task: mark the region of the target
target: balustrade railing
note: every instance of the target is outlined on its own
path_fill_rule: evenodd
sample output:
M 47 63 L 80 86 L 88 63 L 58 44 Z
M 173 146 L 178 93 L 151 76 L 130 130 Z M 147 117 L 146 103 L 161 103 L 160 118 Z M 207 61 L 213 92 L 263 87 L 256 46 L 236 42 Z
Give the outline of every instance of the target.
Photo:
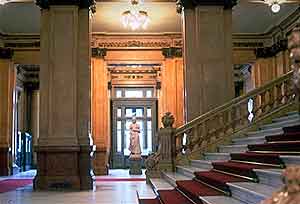
M 293 86 L 292 79 L 293 73 L 292 71 L 279 78 L 272 81 L 261 87 L 254 90 L 243 96 L 237 98 L 204 114 L 199 117 L 176 129 L 175 135 L 176 137 L 176 153 L 178 157 L 183 155 L 192 158 L 194 154 L 199 157 L 199 153 L 207 152 L 207 148 L 221 141 L 228 139 L 231 135 L 240 131 L 246 128 L 251 124 L 265 117 L 274 111 L 287 106 L 295 101 L 295 95 L 293 92 Z

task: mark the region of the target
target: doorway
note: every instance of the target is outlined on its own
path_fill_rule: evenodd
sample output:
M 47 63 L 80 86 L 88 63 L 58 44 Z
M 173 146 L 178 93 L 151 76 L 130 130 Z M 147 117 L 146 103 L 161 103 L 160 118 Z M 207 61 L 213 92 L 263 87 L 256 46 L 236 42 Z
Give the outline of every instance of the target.
M 140 143 L 142 154 L 142 158 L 143 160 L 147 158 L 147 156 L 155 150 L 155 133 L 157 129 L 157 100 L 155 97 L 154 88 L 150 87 L 133 88 L 131 87 L 120 87 L 114 89 L 114 96 L 112 99 L 112 132 L 111 165 L 110 165 L 112 169 L 128 168 L 129 166 L 128 158 L 131 152 L 128 150 L 130 141 L 130 132 L 129 127 L 132 122 L 133 115 L 135 116 L 141 131 L 139 135 L 140 139 Z

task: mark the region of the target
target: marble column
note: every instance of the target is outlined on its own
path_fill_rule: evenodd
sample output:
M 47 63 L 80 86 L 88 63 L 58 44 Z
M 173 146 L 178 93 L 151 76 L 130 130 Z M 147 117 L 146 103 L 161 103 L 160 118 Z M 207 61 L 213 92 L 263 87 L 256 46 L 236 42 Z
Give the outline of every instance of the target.
M 88 134 L 90 129 L 90 35 L 90 23 L 89 14 L 93 1 L 89 0 L 81 0 L 77 1 L 69 0 L 55 0 L 51 1 L 41 0 L 37 2 L 41 9 L 41 57 L 40 80 L 40 127 L 38 143 L 35 149 L 37 152 L 37 175 L 34 181 L 34 188 L 39 190 L 58 189 L 62 189 L 83 190 L 92 189 L 92 178 L 90 172 L 91 168 L 90 147 Z
M 12 132 L 13 100 L 13 93 L 15 81 L 15 76 L 13 63 L 12 58 L 13 53 L 11 49 L 0 48 L 0 176 L 6 176 L 10 175 L 11 171 L 11 163 L 10 152 Z
M 197 0 L 193 1 L 187 0 L 181 0 L 178 4 L 178 11 L 182 11 L 184 32 L 184 50 L 185 72 L 185 99 L 187 120 L 189 121 L 231 100 L 234 96 L 233 66 L 232 65 L 232 8 L 237 2 L 233 0 Z

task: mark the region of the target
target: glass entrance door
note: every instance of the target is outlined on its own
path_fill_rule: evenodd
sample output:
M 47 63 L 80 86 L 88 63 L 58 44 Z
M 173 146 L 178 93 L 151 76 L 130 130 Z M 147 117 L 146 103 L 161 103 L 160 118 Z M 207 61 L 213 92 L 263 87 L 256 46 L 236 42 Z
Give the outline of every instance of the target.
M 156 115 L 156 99 L 138 99 L 140 100 L 132 99 L 115 99 L 112 103 L 113 110 L 112 133 L 112 147 L 111 168 L 128 168 L 128 158 L 130 154 L 129 147 L 130 139 L 130 131 L 129 127 L 132 122 L 133 115 L 134 117 L 135 115 L 137 123 L 140 127 L 140 132 L 139 136 L 140 140 L 140 144 L 143 158 L 146 158 L 149 153 L 153 152 L 154 148 L 154 134 L 156 130 L 157 126 Z

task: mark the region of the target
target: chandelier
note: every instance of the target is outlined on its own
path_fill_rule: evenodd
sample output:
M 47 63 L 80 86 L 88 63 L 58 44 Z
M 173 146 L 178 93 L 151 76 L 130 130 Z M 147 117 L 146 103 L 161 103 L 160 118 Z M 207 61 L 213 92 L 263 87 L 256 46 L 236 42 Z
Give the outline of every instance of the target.
M 127 10 L 122 13 L 122 17 L 121 20 L 124 27 L 127 28 L 129 27 L 133 30 L 140 29 L 138 28 L 146 29 L 150 21 L 150 19 L 147 12 L 139 8 L 139 0 L 131 0 L 131 6 L 130 10 Z

